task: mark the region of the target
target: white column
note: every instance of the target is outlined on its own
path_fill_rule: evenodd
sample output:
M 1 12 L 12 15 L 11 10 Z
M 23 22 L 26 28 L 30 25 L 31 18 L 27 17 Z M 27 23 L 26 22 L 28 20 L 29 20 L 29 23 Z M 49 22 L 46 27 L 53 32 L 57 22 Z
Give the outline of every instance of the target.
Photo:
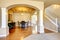
M 1 24 L 2 22 L 1 28 L 2 32 L 1 30 L 0 33 L 1 35 L 0 36 L 6 36 L 9 34 L 8 22 L 8 21 L 7 17 L 8 19 L 7 9 L 6 8 L 1 8 L 1 10 L 2 20 Z
M 6 20 L 7 16 L 6 18 L 7 14 L 6 8 L 1 8 L 2 13 L 1 11 L 2 15 L 2 28 L 6 28 L 7 24 L 6 26 L 7 22 L 6 23 L 7 19 Z
M 32 29 L 32 33 L 35 34 L 37 33 L 37 11 L 35 11 L 35 12 L 32 16 L 32 21 L 33 25 Z
M 43 22 L 43 10 L 40 10 L 38 16 L 38 29 L 37 29 L 39 33 L 44 33 L 44 29 Z

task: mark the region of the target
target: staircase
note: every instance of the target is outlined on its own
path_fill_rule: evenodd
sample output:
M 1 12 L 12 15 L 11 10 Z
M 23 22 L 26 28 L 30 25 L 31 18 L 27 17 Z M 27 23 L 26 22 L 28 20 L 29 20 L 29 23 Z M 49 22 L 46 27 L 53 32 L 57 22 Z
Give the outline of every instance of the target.
M 44 21 L 43 19 L 44 23 L 44 26 L 45 28 L 54 32 L 58 32 L 58 26 L 54 24 L 52 20 L 46 15 L 44 15 Z

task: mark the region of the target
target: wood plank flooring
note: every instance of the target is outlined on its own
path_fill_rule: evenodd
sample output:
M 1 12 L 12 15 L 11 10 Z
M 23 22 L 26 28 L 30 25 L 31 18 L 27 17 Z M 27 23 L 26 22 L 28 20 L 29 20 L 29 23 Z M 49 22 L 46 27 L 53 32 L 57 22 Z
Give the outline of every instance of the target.
M 15 27 L 14 29 L 10 30 L 10 33 L 4 40 L 20 40 L 24 40 L 24 38 L 32 34 L 32 27 L 28 27 L 27 29 L 23 29 L 19 27 Z M 52 31 L 45 29 L 45 33 L 51 33 Z M 4 38 L 0 38 L 0 40 L 3 40 L 3 39 Z
M 32 28 L 30 27 L 26 29 L 22 29 L 22 28 L 17 27 L 14 29 L 10 30 L 10 34 L 7 38 L 7 40 L 22 40 L 26 37 L 32 34 Z

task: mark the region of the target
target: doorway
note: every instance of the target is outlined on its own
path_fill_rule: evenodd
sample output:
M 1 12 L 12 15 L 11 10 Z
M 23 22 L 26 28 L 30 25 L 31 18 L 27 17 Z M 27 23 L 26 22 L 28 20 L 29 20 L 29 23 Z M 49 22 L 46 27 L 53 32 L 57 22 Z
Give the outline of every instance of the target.
M 11 35 L 13 32 L 13 36 L 17 35 L 15 34 L 19 35 L 20 33 L 20 37 L 22 34 L 24 37 L 32 34 L 33 33 L 37 33 L 37 11 L 39 11 L 34 8 L 27 6 L 23 5 L 25 6 L 20 6 L 22 5 L 18 6 L 15 6 L 9 9 L 8 12 L 8 21 L 9 31 Z M 24 21 L 25 23 L 25 27 L 23 28 L 22 29 L 21 22 Z M 10 24 L 10 25 L 9 26 L 9 24 Z M 24 34 L 25 34 L 25 35 L 24 36 Z

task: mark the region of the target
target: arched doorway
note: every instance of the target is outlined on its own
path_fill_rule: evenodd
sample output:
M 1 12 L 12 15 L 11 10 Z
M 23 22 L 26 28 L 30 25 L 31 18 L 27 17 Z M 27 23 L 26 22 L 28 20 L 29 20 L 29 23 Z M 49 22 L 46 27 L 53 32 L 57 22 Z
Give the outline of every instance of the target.
M 25 21 L 26 23 L 28 23 L 28 26 L 32 26 L 32 28 L 31 31 L 32 33 L 37 33 L 37 26 L 38 26 L 37 24 L 38 24 L 38 11 L 39 11 L 39 9 L 30 5 L 22 4 L 19 5 L 17 4 L 17 5 L 12 5 L 12 6 L 8 7 L 8 23 L 11 24 L 12 21 L 15 23 L 15 26 L 19 26 L 21 27 L 20 24 L 21 21 Z M 9 27 L 11 29 L 13 28 L 13 26 L 11 27 L 11 26 Z M 18 22 L 19 22 L 19 25 L 18 25 Z M 29 22 L 29 23 L 28 22 Z
M 37 29 L 37 32 L 39 32 L 39 33 L 44 33 L 44 26 L 43 26 L 43 10 L 44 10 L 44 2 L 39 2 L 39 1 L 18 1 L 18 0 L 15 1 L 7 1 L 7 3 L 6 3 L 6 0 L 5 3 L 2 3 L 2 5 L 0 5 L 1 9 L 2 18 L 1 19 L 2 19 L 2 22 L 1 22 L 2 25 L 1 25 L 1 30 L 3 30 L 3 34 L 1 33 L 2 35 L 6 36 L 9 35 L 9 31 L 8 31 L 9 29 L 8 29 L 8 25 L 7 24 L 8 24 L 8 13 L 7 12 L 9 10 L 7 9 L 9 6 L 11 6 L 11 5 L 15 5 L 15 4 L 27 4 L 30 5 L 39 9 L 39 12 L 37 12 L 38 13 L 39 17 L 38 17 L 39 19 L 38 19 L 38 24 L 39 25 Z M 14 2 L 12 3 L 12 2 Z M 18 1 L 18 2 L 17 1 Z M 4 15 L 3 14 L 4 14 Z M 3 29 L 4 29 L 4 30 Z

